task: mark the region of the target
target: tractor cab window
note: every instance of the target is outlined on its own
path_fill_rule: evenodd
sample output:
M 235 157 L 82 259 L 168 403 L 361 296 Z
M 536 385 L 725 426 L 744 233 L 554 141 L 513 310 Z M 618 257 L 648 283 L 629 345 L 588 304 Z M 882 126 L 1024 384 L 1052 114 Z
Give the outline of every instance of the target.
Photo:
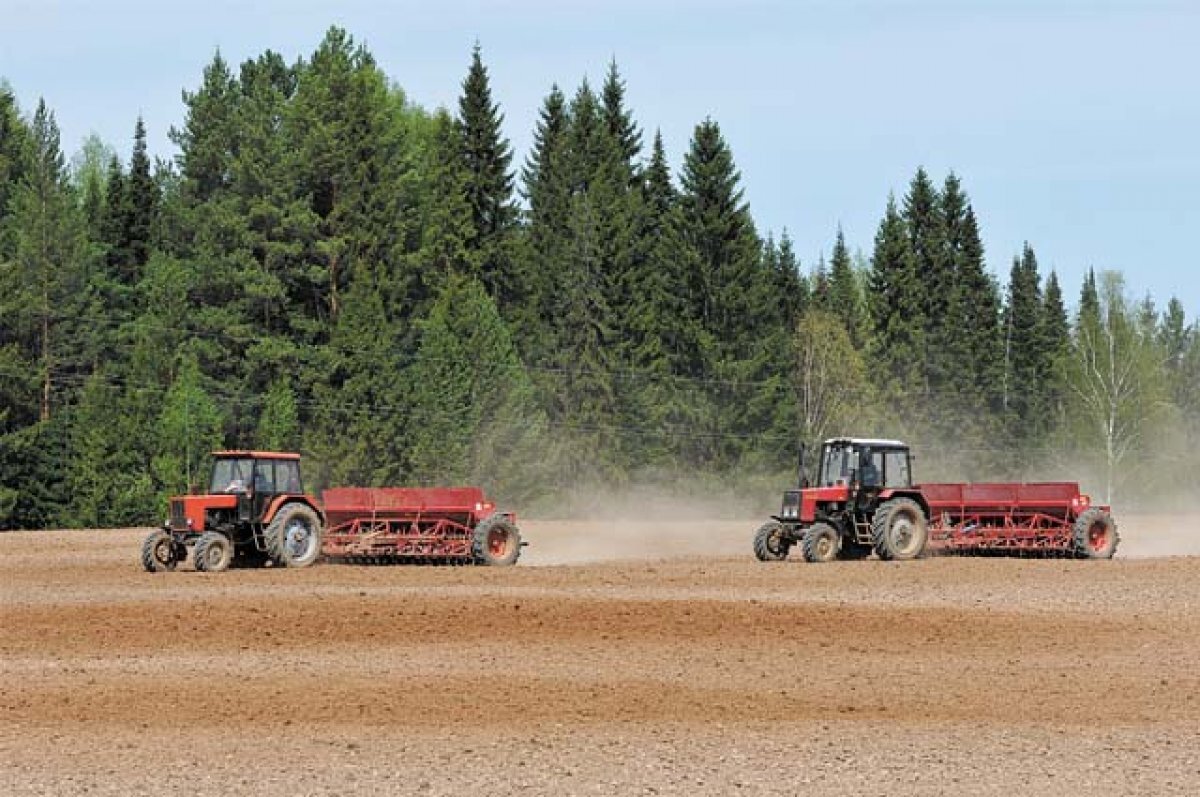
M 275 471 L 276 461 L 268 459 L 261 459 L 256 462 L 254 481 L 254 489 L 256 493 L 264 494 L 268 494 L 276 492 L 275 485 L 276 480 L 275 475 Z
M 909 459 L 905 450 L 892 450 L 885 453 L 884 486 L 897 488 L 910 486 Z
M 277 460 L 275 464 L 275 483 L 277 492 L 289 494 L 298 494 L 303 492 L 298 461 L 288 460 Z
M 883 452 L 869 448 L 865 448 L 860 452 L 859 459 L 860 471 L 857 475 L 859 481 L 863 487 L 879 487 L 883 485 L 884 460 Z
M 249 458 L 222 458 L 214 461 L 212 477 L 210 484 L 210 493 L 235 492 L 248 492 L 251 487 L 251 482 L 254 472 L 254 461 Z
M 855 455 L 851 447 L 844 445 L 826 446 L 823 454 L 821 466 L 820 481 L 820 486 L 834 486 L 847 483 L 850 476 L 850 471 L 856 467 L 853 460 Z

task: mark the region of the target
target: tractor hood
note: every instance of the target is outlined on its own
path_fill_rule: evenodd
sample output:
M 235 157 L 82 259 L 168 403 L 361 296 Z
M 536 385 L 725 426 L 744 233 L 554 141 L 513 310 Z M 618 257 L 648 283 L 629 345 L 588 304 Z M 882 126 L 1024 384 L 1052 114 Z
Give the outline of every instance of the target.
M 172 531 L 190 531 L 199 533 L 205 530 L 206 511 L 212 509 L 233 509 L 237 507 L 238 498 L 237 494 L 212 494 L 208 495 L 198 495 L 178 496 L 170 499 L 170 513 L 167 524 Z

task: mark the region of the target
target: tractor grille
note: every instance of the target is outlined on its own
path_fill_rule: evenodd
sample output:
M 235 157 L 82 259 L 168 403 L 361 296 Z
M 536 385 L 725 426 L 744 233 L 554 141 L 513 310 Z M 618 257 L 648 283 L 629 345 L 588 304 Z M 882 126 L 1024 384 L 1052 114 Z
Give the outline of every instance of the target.
M 170 500 L 169 513 L 169 524 L 174 529 L 183 530 L 187 528 L 187 522 L 184 501 L 177 499 Z
M 788 519 L 796 519 L 800 517 L 801 494 L 798 490 L 785 492 L 781 510 L 781 517 Z

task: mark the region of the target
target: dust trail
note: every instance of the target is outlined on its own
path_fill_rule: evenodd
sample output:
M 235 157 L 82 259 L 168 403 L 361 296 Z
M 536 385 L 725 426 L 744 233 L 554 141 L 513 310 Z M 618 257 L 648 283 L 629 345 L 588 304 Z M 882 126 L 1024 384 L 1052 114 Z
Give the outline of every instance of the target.
M 1157 558 L 1173 556 L 1200 556 L 1200 514 L 1134 514 L 1124 515 L 1114 510 L 1121 540 L 1117 558 Z
M 522 536 L 530 543 L 522 555 L 521 565 L 552 565 L 625 560 L 651 560 L 690 557 L 722 557 L 750 555 L 753 532 L 766 519 L 771 510 L 754 506 L 735 495 L 702 495 L 644 488 L 624 491 L 590 492 L 588 504 L 581 507 L 576 497 L 570 519 L 521 519 Z

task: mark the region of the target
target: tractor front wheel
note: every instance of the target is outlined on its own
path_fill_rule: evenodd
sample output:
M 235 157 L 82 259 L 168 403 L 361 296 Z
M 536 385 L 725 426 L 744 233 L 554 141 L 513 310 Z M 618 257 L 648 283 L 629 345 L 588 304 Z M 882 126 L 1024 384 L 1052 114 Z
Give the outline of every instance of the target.
M 493 514 L 481 522 L 475 529 L 472 547 L 473 560 L 478 564 L 492 566 L 507 566 L 515 564 L 520 554 L 521 542 L 519 530 L 507 515 Z
M 782 561 L 787 558 L 791 545 L 787 538 L 784 525 L 777 521 L 770 521 L 759 528 L 755 535 L 753 545 L 754 552 L 758 560 L 766 562 Z
M 233 558 L 233 544 L 223 533 L 210 531 L 203 533 L 195 545 L 194 558 L 194 566 L 197 571 L 206 572 L 220 572 L 229 568 Z
M 1095 559 L 1110 559 L 1114 556 L 1119 540 L 1115 522 L 1110 514 L 1098 508 L 1090 508 L 1082 513 L 1074 522 L 1072 540 L 1075 554 L 1078 558 Z
M 872 525 L 872 534 L 875 551 L 881 560 L 909 560 L 919 557 L 924 551 L 928 537 L 928 526 L 923 510 L 915 501 L 905 498 L 895 498 L 880 505 L 876 511 Z
M 820 522 L 808 528 L 803 537 L 802 547 L 804 559 L 811 563 L 821 563 L 833 561 L 838 558 L 840 547 L 840 535 L 836 528 L 828 523 Z
M 156 530 L 144 540 L 141 550 L 141 562 L 146 572 L 156 572 L 173 571 L 181 560 L 178 547 L 171 534 L 163 530 Z
M 319 557 L 321 549 L 322 526 L 320 518 L 314 510 L 305 504 L 292 502 L 283 506 L 268 526 L 265 535 L 266 546 L 271 559 L 277 564 L 289 567 L 304 567 L 310 565 Z

